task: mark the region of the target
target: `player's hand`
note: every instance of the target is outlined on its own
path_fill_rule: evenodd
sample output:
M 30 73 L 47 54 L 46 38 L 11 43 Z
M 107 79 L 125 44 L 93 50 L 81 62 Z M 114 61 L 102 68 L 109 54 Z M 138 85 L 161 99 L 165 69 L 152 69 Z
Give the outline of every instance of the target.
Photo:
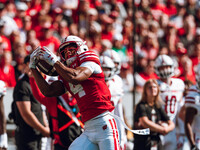
M 55 63 L 59 60 L 57 56 L 46 47 L 44 45 L 40 50 L 39 58 L 44 60 L 51 65 L 54 66 Z
M 41 47 L 40 46 L 38 47 L 34 50 L 30 56 L 30 59 L 29 68 L 34 69 L 36 68 L 36 64 L 38 59 L 37 59 L 39 56 L 40 51 Z
M 1 134 L 0 137 L 0 148 L 7 148 L 8 147 L 8 143 L 7 134 L 5 133 L 3 134 Z

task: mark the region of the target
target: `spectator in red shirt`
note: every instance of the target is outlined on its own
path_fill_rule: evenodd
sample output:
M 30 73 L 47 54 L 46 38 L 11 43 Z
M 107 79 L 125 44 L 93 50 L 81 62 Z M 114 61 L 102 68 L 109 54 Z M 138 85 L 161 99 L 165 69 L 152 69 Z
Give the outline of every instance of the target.
M 41 7 L 41 0 L 36 0 L 34 1 L 28 0 L 23 1 L 26 3 L 28 7 L 27 14 L 27 15 L 34 16 L 35 15 L 40 11 Z
M 137 36 L 137 40 L 141 42 L 143 41 L 145 36 L 147 36 L 149 27 L 149 25 L 146 20 L 145 21 L 142 17 L 141 19 L 138 19 L 136 23 L 136 28 Z
M 22 29 L 23 25 L 23 21 L 22 20 L 26 15 L 26 10 L 28 9 L 28 5 L 27 7 L 26 3 L 22 2 L 17 2 L 16 5 L 16 10 L 17 10 L 15 14 L 16 14 L 14 18 L 14 20 L 16 23 L 19 29 Z
M 192 62 L 190 58 L 189 57 L 185 57 L 182 61 L 181 63 L 183 67 L 184 65 L 182 72 L 178 78 L 182 79 L 183 81 L 188 80 L 192 81 L 193 84 L 196 84 L 195 73 L 193 69 Z
M 185 48 L 183 43 L 179 42 L 178 44 L 177 42 L 176 49 L 176 54 L 175 52 L 178 64 L 178 71 L 179 71 L 177 75 L 178 77 L 181 73 L 182 75 L 183 69 L 185 66 L 183 66 L 183 62 L 187 57 L 188 59 L 187 49 Z
M 146 81 L 150 79 L 156 79 L 158 78 L 155 72 L 154 71 L 154 62 L 155 64 L 154 60 L 148 60 L 147 64 L 144 69 L 144 71 L 137 73 L 136 74 L 136 83 L 138 91 L 142 91 L 142 89 Z
M 150 10 L 150 6 L 148 5 L 150 5 L 150 1 L 148 0 L 141 0 L 139 4 L 137 10 L 138 8 L 136 15 L 136 16 L 138 19 L 142 17 L 143 17 L 145 11 L 149 11 Z
M 3 55 L 0 59 L 0 80 L 3 80 L 6 84 L 7 87 L 14 87 L 16 84 L 15 76 L 15 72 L 14 68 L 11 64 L 12 60 L 12 55 L 10 51 L 5 51 Z
M 176 1 L 177 0 L 167 0 L 165 10 L 164 8 L 164 13 L 168 15 L 170 18 L 176 15 L 177 14 Z
M 16 12 L 16 7 L 14 1 L 8 1 L 4 4 L 7 4 L 5 6 L 7 11 L 7 15 L 11 17 L 12 18 L 15 16 Z
M 61 42 L 62 40 L 63 39 L 69 35 L 69 33 L 68 24 L 66 20 L 60 20 L 62 21 L 58 22 L 58 28 L 54 33 L 55 37 L 56 36 Z
M 165 5 L 161 4 L 159 0 L 152 0 L 150 4 L 150 9 L 154 19 L 158 21 L 160 18 L 164 13 L 164 11 L 166 7 Z
M 40 42 L 41 46 L 45 46 L 49 48 L 49 50 L 55 54 L 57 54 L 57 51 L 61 42 L 60 41 L 59 39 L 54 36 L 53 35 L 53 30 L 54 30 L 52 26 L 44 26 L 42 29 L 43 35 L 40 39 Z
M 195 71 L 195 69 L 200 62 L 200 43 L 196 43 L 194 49 L 192 56 L 190 57 L 192 61 L 192 64 L 194 69 Z
M 73 23 L 69 25 L 69 35 L 76 35 L 77 37 L 78 33 L 78 24 L 74 23 Z
M 15 78 L 17 82 L 19 78 L 22 74 L 24 69 L 24 58 L 25 58 L 27 54 L 25 48 L 25 44 L 21 42 L 17 42 L 15 45 L 14 49 L 15 49 L 13 56 L 14 59 L 13 59 L 15 63 L 14 70 L 15 68 Z
M 147 36 L 144 37 L 144 40 L 141 46 L 141 51 L 143 51 L 146 55 L 148 58 L 149 59 L 155 59 L 157 57 L 159 50 L 159 45 L 157 37 L 155 33 L 151 32 L 150 31 L 147 35 Z
M 29 54 L 40 45 L 40 41 L 36 38 L 36 31 L 34 30 L 29 30 L 27 33 L 27 37 L 25 45 L 26 53 Z
M 22 18 L 22 21 L 23 25 L 21 29 L 19 30 L 20 32 L 20 41 L 24 43 L 26 42 L 27 36 L 27 32 L 31 30 L 32 28 L 32 24 L 31 17 L 30 16 L 26 16 Z
M 187 15 L 189 14 L 185 15 L 184 19 L 183 23 L 184 21 L 184 23 L 183 27 L 179 29 L 179 36 L 182 43 L 184 43 L 185 46 L 188 50 L 188 48 L 192 43 L 195 38 L 196 31 L 196 27 L 195 20 L 193 15 Z
M 113 21 L 107 14 L 102 14 L 101 17 L 101 21 L 103 22 L 102 25 L 102 30 L 101 37 L 102 39 L 106 39 L 112 41 L 113 35 L 113 30 L 114 32 L 113 27 L 112 25 Z
M 177 30 L 174 24 L 170 22 L 169 22 L 166 29 L 164 39 L 164 41 L 162 41 L 168 45 L 169 53 L 169 55 L 176 55 L 176 46 L 177 44 L 180 40 L 178 36 L 177 35 Z
M 6 50 L 7 51 L 11 51 L 11 43 L 9 39 L 10 38 L 7 38 L 4 34 L 5 24 L 5 20 L 4 22 L 1 18 L 0 21 L 0 38 L 1 36 L 0 42 L 2 43 L 1 48 L 5 51 Z
M 123 39 L 124 45 L 128 46 L 127 47 L 132 45 L 133 34 L 132 30 L 133 32 L 133 25 L 132 21 L 128 20 L 125 20 L 124 24 L 123 25 L 123 32 L 122 30 L 123 35 Z

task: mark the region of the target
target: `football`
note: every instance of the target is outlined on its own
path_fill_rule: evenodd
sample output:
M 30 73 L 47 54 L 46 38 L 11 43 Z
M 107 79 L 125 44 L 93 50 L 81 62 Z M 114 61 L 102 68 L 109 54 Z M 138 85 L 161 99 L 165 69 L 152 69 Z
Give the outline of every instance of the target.
M 47 61 L 39 59 L 36 61 L 36 65 L 39 70 L 43 73 L 50 76 L 58 76 L 58 73 L 56 71 L 55 67 L 54 67 L 46 62 Z

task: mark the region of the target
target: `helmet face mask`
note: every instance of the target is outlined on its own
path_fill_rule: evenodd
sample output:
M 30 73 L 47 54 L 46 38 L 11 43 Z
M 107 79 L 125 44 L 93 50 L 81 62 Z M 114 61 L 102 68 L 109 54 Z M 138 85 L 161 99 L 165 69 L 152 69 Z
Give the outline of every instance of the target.
M 160 77 L 163 78 L 167 78 L 171 77 L 172 73 L 173 75 L 173 70 L 171 66 L 163 66 L 165 67 L 162 66 L 158 68 L 159 74 Z
M 169 56 L 165 55 L 161 55 L 157 57 L 155 61 L 155 71 L 158 76 L 162 79 L 166 79 L 172 77 L 174 74 L 174 63 L 173 61 Z
M 113 74 L 112 72 L 112 68 L 108 68 L 102 67 L 105 78 L 106 81 L 112 78 Z
M 119 54 L 115 51 L 111 49 L 106 50 L 102 55 L 105 56 L 107 56 L 111 58 L 113 61 L 115 65 L 115 74 L 119 74 L 121 70 L 121 60 Z
M 100 59 L 101 66 L 105 77 L 105 81 L 107 81 L 113 78 L 113 77 L 115 73 L 115 65 L 113 61 L 109 57 L 105 56 L 101 56 Z
M 62 60 L 65 61 L 70 58 L 80 54 L 83 52 L 87 51 L 88 49 L 87 45 L 85 45 L 86 42 L 79 38 L 80 37 L 69 35 L 71 36 L 68 36 L 64 39 L 63 40 L 59 48 L 59 52 Z
M 76 54 L 78 47 L 76 44 L 77 43 L 69 43 L 67 44 L 61 48 L 60 49 L 60 53 L 62 60 L 65 60 L 70 58 L 76 55 Z

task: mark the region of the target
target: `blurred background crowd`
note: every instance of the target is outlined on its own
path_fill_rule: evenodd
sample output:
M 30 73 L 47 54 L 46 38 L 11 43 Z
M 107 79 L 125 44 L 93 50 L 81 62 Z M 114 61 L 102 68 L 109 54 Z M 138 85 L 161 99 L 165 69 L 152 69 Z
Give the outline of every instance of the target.
M 69 35 L 74 35 L 78 36 L 86 41 L 89 49 L 95 51 L 99 56 L 108 49 L 112 49 L 118 53 L 121 59 L 121 70 L 120 75 L 123 80 L 124 91 L 129 92 L 136 91 L 136 101 L 140 100 L 143 87 L 146 81 L 151 78 L 158 78 L 154 70 L 155 58 L 160 54 L 167 54 L 173 58 L 175 69 L 175 76 L 183 80 L 189 80 L 195 85 L 195 68 L 200 60 L 200 0 L 106 0 L 16 0 L 0 0 L 0 80 L 5 81 L 7 87 L 14 87 L 20 75 L 22 74 L 24 58 L 40 45 L 47 47 L 56 54 L 62 39 Z

